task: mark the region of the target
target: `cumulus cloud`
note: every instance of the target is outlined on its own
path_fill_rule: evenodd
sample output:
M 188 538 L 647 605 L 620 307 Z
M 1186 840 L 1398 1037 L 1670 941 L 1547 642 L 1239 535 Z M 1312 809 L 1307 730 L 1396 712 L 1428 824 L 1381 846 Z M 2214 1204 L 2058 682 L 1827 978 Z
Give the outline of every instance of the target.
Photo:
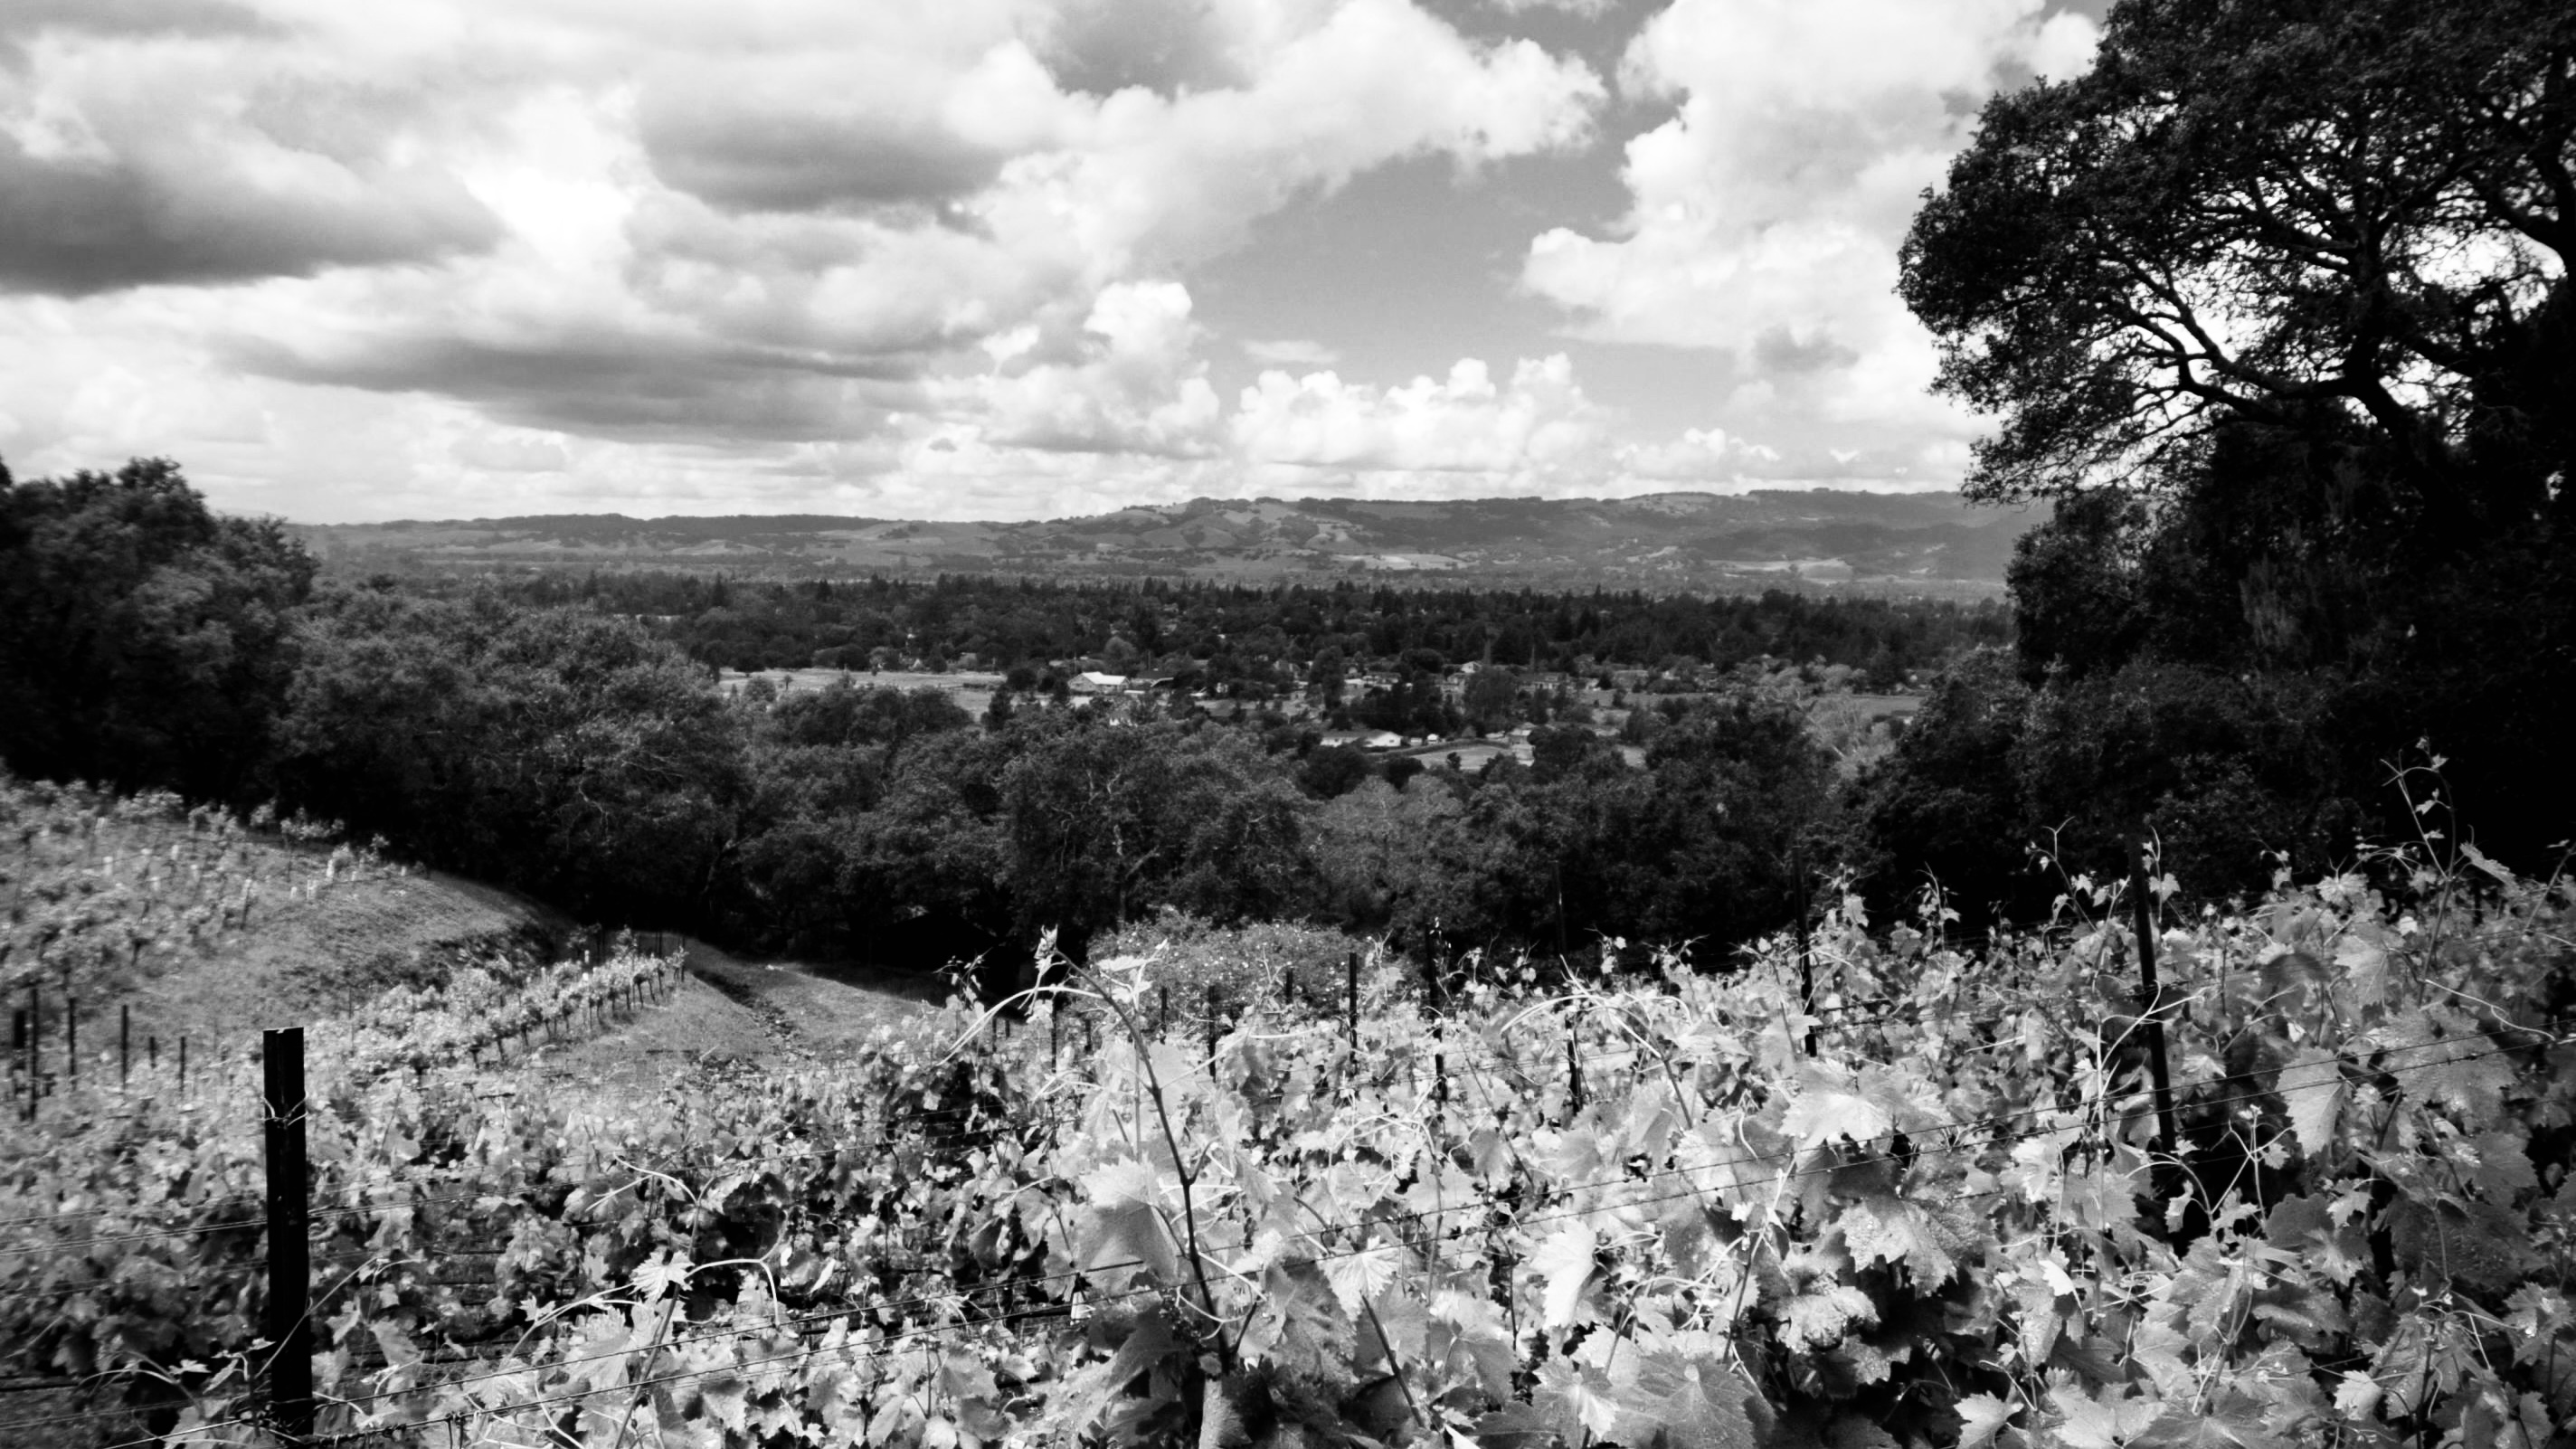
M 1958 432 L 1965 421 L 1923 398 L 1932 350 L 1894 296 L 1895 252 L 1919 198 L 1967 139 L 1977 101 L 2014 77 L 2034 72 L 2064 77 L 2088 65 L 2096 33 L 2080 15 L 2045 16 L 2038 0 L 1680 0 L 1649 22 L 1627 50 L 1619 82 L 1633 98 L 1674 106 L 1671 118 L 1628 143 L 1623 174 L 1633 202 L 1621 225 L 1603 236 L 1554 227 L 1532 240 L 1522 273 L 1525 288 L 1566 308 L 1585 337 L 1724 350 L 1738 358 L 1749 412 L 1780 418 Z
M 174 452 L 238 503 L 321 517 L 549 508 L 832 508 L 869 514 L 1006 514 L 1284 487 L 1401 496 L 1937 476 L 1964 432 L 1945 411 L 1913 400 L 1925 356 L 1886 296 L 1892 238 L 1996 74 L 2079 59 L 2091 37 L 2016 0 L 1957 0 L 1930 19 L 1895 0 L 1680 0 L 1629 48 L 1619 86 L 1675 115 L 1623 152 L 1632 214 L 1612 232 L 1540 234 L 1518 278 L 1592 336 L 1727 350 L 1705 427 L 1641 441 L 1543 336 L 1428 342 L 1447 373 L 1402 382 L 1347 361 L 1386 352 L 1313 316 L 1263 314 L 1249 339 L 1212 334 L 1210 317 L 1244 315 L 1243 293 L 1200 281 L 1277 217 L 1390 163 L 1437 157 L 1452 178 L 1497 178 L 1538 154 L 1580 166 L 1608 92 L 1585 63 L 1526 40 L 1473 41 L 1417 0 L 631 0 L 419 0 L 389 8 L 317 0 L 0 0 L 0 445 L 23 472 Z M 1494 0 L 1599 14 L 1592 0 Z
M 1246 356 L 1256 362 L 1282 367 L 1329 368 L 1341 361 L 1337 350 L 1310 339 L 1300 338 L 1243 340 L 1239 345 Z
M 1469 168 L 1581 142 L 1605 88 L 1589 68 L 1528 43 L 1475 43 L 1407 0 L 997 0 L 854 5 L 839 1 L 418 0 L 390 10 L 314 0 L 30 0 L 0 15 L 18 64 L 0 73 L 0 289 L 19 340 L 59 320 L 27 304 L 42 295 L 139 325 L 191 376 L 264 378 L 274 398 L 325 388 L 384 394 L 419 413 L 417 456 L 460 462 L 447 407 L 499 425 L 628 445 L 695 447 L 769 467 L 779 449 L 837 448 L 832 467 L 899 468 L 929 419 L 1005 450 L 1205 458 L 1225 440 L 1180 273 L 1243 243 L 1261 217 L 1391 160 L 1438 154 Z M 1034 329 L 1028 355 L 998 358 L 989 344 Z M 55 419 L 19 418 L 28 433 L 70 437 Z M 119 299 L 155 287 L 149 320 Z
M 1042 330 L 1034 326 L 993 342 L 996 370 L 936 387 L 933 392 L 995 444 L 1051 451 L 1141 454 L 1156 457 L 1206 457 L 1216 452 L 1221 405 L 1194 351 L 1201 331 L 1191 320 L 1191 300 L 1185 287 L 1175 282 L 1119 283 L 1103 290 L 1081 324 L 1078 336 L 1056 344 L 1072 355 L 1061 361 L 1037 360 Z
M 1441 379 L 1422 377 L 1402 386 L 1383 388 L 1344 381 L 1329 371 L 1294 377 L 1283 371 L 1266 372 L 1243 393 L 1231 426 L 1237 449 L 1252 463 L 1348 470 L 1476 473 L 1496 479 L 1533 479 L 1571 471 L 1584 465 L 1602 442 L 1605 417 L 1576 384 L 1568 358 L 1560 354 L 1517 362 L 1508 383 L 1497 383 L 1482 360 L 1462 359 Z
M 1778 450 L 1728 435 L 1722 428 L 1691 429 L 1663 442 L 1623 445 L 1617 453 L 1621 471 L 1634 476 L 1665 481 L 1741 484 L 1751 478 L 1769 473 L 1782 461 Z
M 561 438 L 529 433 L 479 432 L 458 438 L 450 447 L 455 459 L 474 468 L 497 472 L 522 473 L 562 472 L 571 460 Z

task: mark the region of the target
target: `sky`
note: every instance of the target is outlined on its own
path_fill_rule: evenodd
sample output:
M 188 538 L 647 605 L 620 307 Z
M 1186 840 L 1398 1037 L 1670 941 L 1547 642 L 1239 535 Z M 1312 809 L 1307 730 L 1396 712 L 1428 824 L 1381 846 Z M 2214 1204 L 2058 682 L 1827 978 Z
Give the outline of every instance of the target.
M 2086 68 L 2100 32 L 2096 0 L 350 0 L 0 0 L 0 459 L 21 479 L 167 455 L 221 508 L 319 522 L 579 512 L 1054 518 L 1199 497 L 1560 497 L 1815 486 L 1917 490 L 1956 486 L 1982 422 L 1927 391 L 1936 352 L 1894 295 L 1897 244 L 1994 92 Z

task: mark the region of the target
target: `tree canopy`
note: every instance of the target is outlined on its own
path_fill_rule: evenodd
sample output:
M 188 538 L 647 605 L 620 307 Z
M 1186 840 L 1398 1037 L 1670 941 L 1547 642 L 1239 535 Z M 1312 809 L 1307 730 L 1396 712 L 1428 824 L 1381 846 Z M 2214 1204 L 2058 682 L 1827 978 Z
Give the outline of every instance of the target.
M 283 644 L 314 577 L 315 562 L 275 521 L 218 517 L 168 459 L 136 459 L 112 474 L 83 470 L 63 478 L 17 481 L 0 466 L 0 761 L 27 775 L 88 779 L 126 789 L 172 785 L 197 798 L 245 799 L 255 795 L 272 719 L 281 706 L 292 668 Z
M 2476 528 L 2569 502 L 2562 487 L 2576 443 L 2576 307 L 2566 276 L 2576 225 L 2576 9 L 2542 0 L 2122 0 L 2088 75 L 2001 94 L 1985 107 L 1978 136 L 1918 215 L 1902 251 L 1902 296 L 1943 348 L 1937 386 L 2003 422 L 1978 448 L 1967 491 L 1989 499 L 2057 495 L 2094 483 L 2182 482 L 2226 425 L 2271 428 L 2365 454 L 2418 523 Z

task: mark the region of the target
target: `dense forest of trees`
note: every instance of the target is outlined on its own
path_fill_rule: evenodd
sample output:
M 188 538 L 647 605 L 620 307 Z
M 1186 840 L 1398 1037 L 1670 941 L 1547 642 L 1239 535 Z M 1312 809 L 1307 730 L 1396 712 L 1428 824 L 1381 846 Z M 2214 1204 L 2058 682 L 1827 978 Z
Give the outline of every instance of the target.
M 697 660 L 732 669 L 912 667 L 1005 669 L 1072 659 L 1097 659 L 1119 672 L 1187 673 L 1229 696 L 1261 698 L 1289 691 L 1309 668 L 1490 663 L 1550 673 L 1659 668 L 1680 660 L 1721 670 L 1760 658 L 1845 665 L 1863 686 L 1896 687 L 1971 647 L 2009 641 L 2010 613 L 1999 605 L 1767 593 L 1757 597 L 1665 595 L 1597 590 L 1588 594 L 1302 585 L 1269 588 L 1151 580 L 1125 585 L 955 576 L 927 582 L 881 579 L 780 584 L 661 572 L 531 573 L 479 580 L 406 579 L 406 588 L 485 589 L 529 606 L 579 605 L 647 620 Z

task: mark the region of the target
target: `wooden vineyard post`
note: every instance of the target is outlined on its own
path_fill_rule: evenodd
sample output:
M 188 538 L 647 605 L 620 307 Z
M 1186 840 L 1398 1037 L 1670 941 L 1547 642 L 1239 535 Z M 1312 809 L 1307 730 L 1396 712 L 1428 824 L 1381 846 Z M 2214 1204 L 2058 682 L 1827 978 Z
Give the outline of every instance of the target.
M 131 1032 L 130 1005 L 120 1004 L 119 1062 L 120 1071 L 119 1082 L 120 1088 L 126 1087 L 130 1078 L 130 1062 Z
M 183 1098 L 186 1090 L 188 1071 L 188 1038 L 184 1034 L 179 1038 L 177 1063 L 177 1083 Z
M 2145 843 L 2142 838 L 2131 850 L 2131 875 L 2142 997 L 2146 1011 L 2148 1062 L 2158 1117 L 2159 1145 L 2177 1158 L 2182 1149 L 2173 1103 L 2159 985 L 2157 975 L 2149 880 L 2145 868 Z M 2160 1192 L 2159 1197 L 2170 1198 L 2170 1192 Z M 2170 1177 L 2169 1170 L 2158 1175 Z
M 1579 1113 L 1584 1103 L 1584 1086 L 1576 1034 L 1570 1028 L 1566 1045 L 1569 1073 L 1569 1114 Z
M 271 1346 L 266 1398 L 273 1424 L 291 1443 L 310 1437 L 313 1428 L 312 1339 L 309 1308 L 310 1247 L 308 1235 L 306 1105 L 303 1028 L 291 1027 L 263 1032 L 264 1125 L 268 1288 L 264 1329 Z
M 68 1082 L 77 1083 L 78 1074 L 77 1021 L 77 998 L 67 992 L 65 1000 L 65 1019 L 66 1041 L 64 1057 L 66 1078 Z
M 1212 983 L 1205 988 L 1204 999 L 1206 1018 L 1204 1032 L 1207 1055 L 1212 1073 L 1215 1064 L 1218 1033 L 1217 1014 L 1217 995 L 1215 987 Z

